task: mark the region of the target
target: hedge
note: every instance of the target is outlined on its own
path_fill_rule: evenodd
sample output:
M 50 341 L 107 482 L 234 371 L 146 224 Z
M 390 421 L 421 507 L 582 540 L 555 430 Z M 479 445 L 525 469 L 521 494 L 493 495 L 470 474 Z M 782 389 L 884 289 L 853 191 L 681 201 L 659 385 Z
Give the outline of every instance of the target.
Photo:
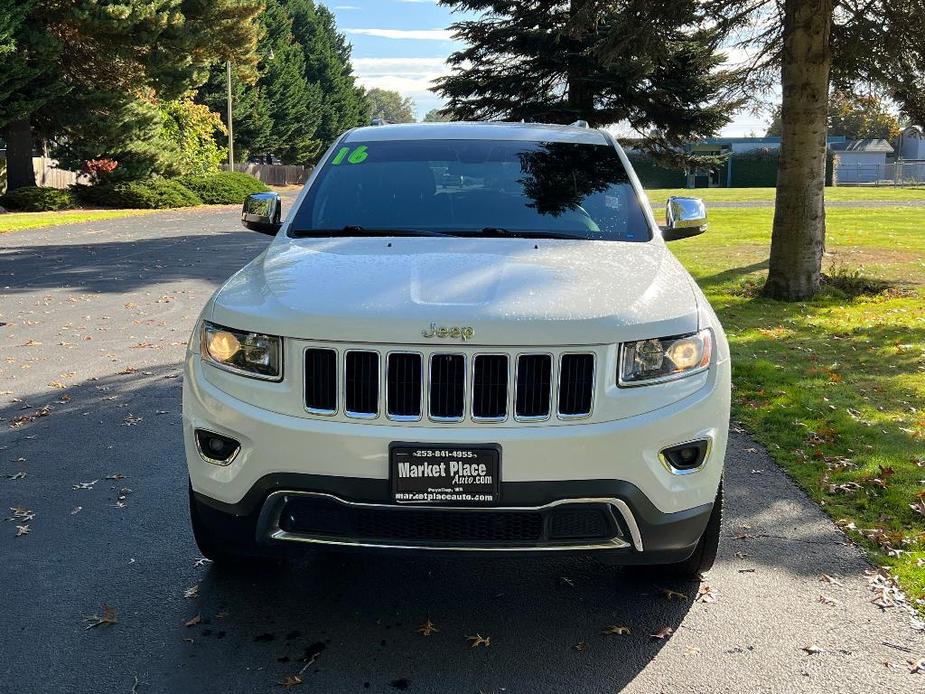
M 81 201 L 88 204 L 107 207 L 146 209 L 162 209 L 194 206 L 203 204 L 202 199 L 195 193 L 175 180 L 163 179 L 150 179 L 112 184 L 102 184 L 94 186 L 75 186 L 73 190 Z
M 0 199 L 0 206 L 6 209 L 27 212 L 53 211 L 70 209 L 76 206 L 77 200 L 72 191 L 46 187 L 27 186 L 5 194 Z
M 246 196 L 254 193 L 265 192 L 270 190 L 265 184 L 248 174 L 240 172 L 221 172 L 211 174 L 182 176 L 176 180 L 196 194 L 206 204 L 242 204 Z

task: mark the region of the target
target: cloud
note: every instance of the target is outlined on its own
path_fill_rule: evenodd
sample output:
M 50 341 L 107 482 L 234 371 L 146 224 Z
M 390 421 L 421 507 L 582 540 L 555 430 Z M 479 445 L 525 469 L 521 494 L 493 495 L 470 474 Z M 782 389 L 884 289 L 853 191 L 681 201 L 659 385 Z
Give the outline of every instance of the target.
M 343 30 L 346 34 L 364 35 L 382 38 L 393 39 L 428 40 L 439 40 L 443 41 L 452 40 L 452 32 L 447 29 L 433 29 L 411 30 L 372 28 L 347 28 Z
M 429 93 L 432 80 L 450 72 L 443 57 L 417 58 L 354 58 L 352 63 L 358 82 L 367 88 L 379 88 L 397 91 L 407 96 L 422 96 Z

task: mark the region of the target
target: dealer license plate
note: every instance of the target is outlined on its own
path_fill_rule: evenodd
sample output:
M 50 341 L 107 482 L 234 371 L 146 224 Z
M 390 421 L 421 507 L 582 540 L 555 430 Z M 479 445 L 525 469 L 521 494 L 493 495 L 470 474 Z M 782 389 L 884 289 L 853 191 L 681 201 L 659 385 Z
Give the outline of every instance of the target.
M 396 503 L 450 505 L 494 504 L 500 500 L 500 446 L 494 445 L 466 446 L 393 443 L 390 448 L 390 473 L 393 498 Z

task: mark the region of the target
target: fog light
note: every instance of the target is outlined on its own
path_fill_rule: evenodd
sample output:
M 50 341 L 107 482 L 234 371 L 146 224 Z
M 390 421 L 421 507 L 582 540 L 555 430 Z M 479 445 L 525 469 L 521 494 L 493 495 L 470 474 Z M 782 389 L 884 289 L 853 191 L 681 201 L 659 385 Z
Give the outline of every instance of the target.
M 674 472 L 690 472 L 700 467 L 704 462 L 709 450 L 709 441 L 704 439 L 699 441 L 689 442 L 663 449 L 659 454 L 660 459 Z
M 240 448 L 239 442 L 229 437 L 204 430 L 196 429 L 195 436 L 198 450 L 202 458 L 208 462 L 220 465 L 227 465 L 231 463 Z

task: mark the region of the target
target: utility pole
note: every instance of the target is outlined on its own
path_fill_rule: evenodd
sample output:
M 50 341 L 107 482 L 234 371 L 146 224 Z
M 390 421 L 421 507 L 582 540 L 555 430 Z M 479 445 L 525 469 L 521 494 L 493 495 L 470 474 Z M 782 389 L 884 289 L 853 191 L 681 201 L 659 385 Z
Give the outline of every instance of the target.
M 232 72 L 230 60 L 226 60 L 227 105 L 227 120 L 228 142 L 228 158 L 229 170 L 234 171 L 234 146 L 233 133 L 232 110 Z

